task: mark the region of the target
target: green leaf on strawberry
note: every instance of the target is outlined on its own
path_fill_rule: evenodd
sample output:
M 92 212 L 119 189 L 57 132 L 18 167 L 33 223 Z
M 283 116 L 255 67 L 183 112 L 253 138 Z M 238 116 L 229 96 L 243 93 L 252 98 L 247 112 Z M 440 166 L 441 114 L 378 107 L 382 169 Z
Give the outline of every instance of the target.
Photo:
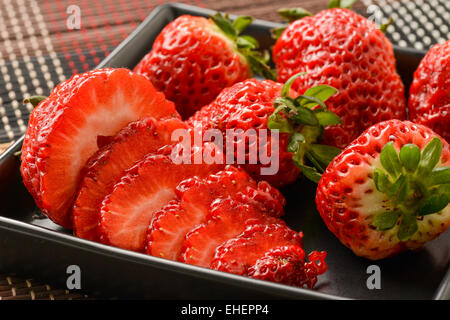
M 293 153 L 292 160 L 301 169 L 307 178 L 317 183 L 320 179 L 321 175 L 334 157 L 340 153 L 340 149 L 330 146 L 321 145 L 317 144 L 321 137 L 325 126 L 338 124 L 342 123 L 341 119 L 334 113 L 328 110 L 324 102 L 333 95 L 337 93 L 336 89 L 327 85 L 320 85 L 306 90 L 305 93 L 294 98 L 290 97 L 291 87 L 295 80 L 306 73 L 298 73 L 287 80 L 281 91 L 281 97 L 275 99 L 274 104 L 275 110 L 270 117 L 269 115 L 268 128 L 272 130 L 278 130 L 281 132 L 290 134 L 289 143 L 286 151 Z M 306 165 L 305 160 L 312 164 L 312 166 Z
M 450 203 L 450 167 L 436 167 L 439 163 L 442 153 L 442 140 L 436 137 L 428 142 L 421 152 L 418 146 L 410 143 L 402 146 L 398 153 L 393 142 L 386 143 L 380 154 L 381 168 L 376 168 L 373 173 L 373 179 L 376 189 L 386 195 L 389 199 L 392 210 L 378 215 L 374 218 L 372 225 L 378 230 L 388 230 L 394 227 L 397 221 L 401 218 L 397 234 L 400 241 L 407 241 L 412 238 L 418 229 L 417 220 L 421 217 L 440 212 Z
M 268 79 L 275 80 L 276 78 L 276 74 L 275 70 L 271 69 L 268 63 L 269 60 L 267 51 L 263 53 L 255 50 L 259 48 L 259 44 L 256 39 L 248 35 L 240 35 L 252 22 L 253 18 L 249 16 L 239 16 L 232 22 L 227 15 L 223 15 L 218 12 L 210 17 L 210 18 L 221 31 L 232 41 L 236 44 L 236 47 L 240 54 L 245 57 L 252 71 Z

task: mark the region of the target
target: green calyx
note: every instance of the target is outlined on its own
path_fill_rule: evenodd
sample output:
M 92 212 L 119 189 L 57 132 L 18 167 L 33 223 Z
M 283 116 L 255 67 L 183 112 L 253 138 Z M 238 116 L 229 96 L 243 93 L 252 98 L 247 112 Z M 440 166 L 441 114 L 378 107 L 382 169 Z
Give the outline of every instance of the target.
M 308 16 L 312 16 L 312 13 L 302 8 L 282 8 L 278 10 L 278 14 L 285 20 L 289 22 L 293 22 L 293 21 L 301 19 Z M 283 27 L 274 28 L 270 30 L 273 39 L 278 39 L 286 28 L 286 26 L 281 26 Z
M 324 102 L 333 95 L 337 93 L 336 89 L 327 85 L 320 85 L 306 90 L 305 93 L 295 98 L 289 96 L 291 86 L 297 78 L 304 75 L 304 73 L 299 73 L 290 78 L 285 84 L 282 89 L 281 96 L 274 101 L 275 110 L 268 120 L 268 128 L 272 130 L 277 130 L 282 133 L 289 133 L 289 142 L 287 147 L 287 151 L 293 154 L 292 158 L 294 162 L 302 171 L 307 178 L 317 183 L 331 160 L 340 153 L 341 149 L 330 146 L 316 144 L 323 134 L 324 127 L 331 125 L 342 124 L 341 119 L 334 113 L 328 110 Z
M 24 104 L 32 103 L 33 107 L 37 107 L 37 106 L 39 103 L 47 98 L 46 96 L 32 96 L 28 98 L 25 98 L 23 101 Z
M 329 9 L 336 8 L 343 8 L 350 9 L 357 0 L 330 0 L 328 6 Z
M 399 223 L 398 238 L 402 241 L 407 241 L 415 234 L 418 229 L 417 221 L 427 215 L 437 213 L 444 209 L 450 203 L 450 167 L 436 167 L 440 161 L 442 152 L 442 141 L 435 136 L 425 147 L 421 152 L 416 144 L 404 144 L 398 154 L 392 142 L 387 143 L 383 148 L 380 155 L 381 169 L 374 169 L 373 179 L 377 190 L 387 195 L 390 201 L 391 210 L 377 215 L 371 225 L 377 230 L 382 231 L 391 229 Z
M 392 24 L 393 24 L 394 21 L 392 17 L 390 17 L 388 21 L 384 24 L 381 24 L 379 27 L 380 31 L 383 31 L 381 32 L 386 33 L 388 27 Z
M 276 80 L 276 72 L 268 65 L 270 57 L 267 51 L 263 52 L 257 51 L 259 44 L 257 40 L 250 36 L 241 34 L 247 26 L 251 24 L 253 20 L 253 18 L 249 16 L 239 16 L 232 22 L 227 15 L 222 15 L 221 13 L 217 13 L 209 17 L 223 33 L 236 44 L 237 49 L 246 59 L 249 64 L 252 71 L 259 74 L 267 79 Z

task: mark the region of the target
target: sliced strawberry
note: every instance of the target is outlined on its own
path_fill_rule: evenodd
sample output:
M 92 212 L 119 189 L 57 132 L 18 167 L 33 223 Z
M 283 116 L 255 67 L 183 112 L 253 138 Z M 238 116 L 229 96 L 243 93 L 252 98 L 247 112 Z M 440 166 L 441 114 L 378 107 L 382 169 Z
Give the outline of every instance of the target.
M 21 172 L 26 186 L 40 208 L 53 221 L 67 228 L 72 228 L 71 209 L 80 178 L 80 171 L 87 161 L 98 149 L 97 142 L 98 136 L 112 136 L 130 122 L 148 116 L 157 118 L 179 116 L 176 112 L 174 104 L 165 99 L 163 93 L 158 93 L 145 77 L 135 74 L 126 69 L 101 69 L 74 76 L 58 85 L 52 92 L 49 97 L 40 103 L 33 111 L 23 145 Z
M 170 210 L 159 215 L 153 220 L 148 232 L 148 243 L 146 251 L 148 254 L 156 256 L 163 256 L 168 259 L 176 260 L 178 257 L 185 239 L 186 234 L 198 225 L 204 222 L 209 212 L 211 204 L 218 199 L 229 197 L 237 199 L 246 195 L 246 200 L 261 208 L 265 206 L 259 198 L 258 187 L 255 181 L 244 171 L 228 165 L 225 170 L 218 173 L 214 174 L 203 180 L 195 179 L 190 179 L 182 182 L 177 188 L 177 194 L 180 199 L 180 205 L 183 211 L 175 213 Z M 278 216 L 283 213 L 278 212 L 274 215 Z M 249 196 L 246 194 L 251 194 L 256 200 Z M 176 213 L 177 217 L 173 218 Z
M 111 192 L 114 185 L 123 175 L 125 170 L 133 166 L 135 162 L 142 159 L 145 155 L 156 151 L 163 146 L 173 143 L 171 139 L 171 135 L 174 130 L 181 129 L 186 129 L 187 127 L 182 121 L 177 119 L 157 120 L 149 117 L 129 124 L 124 128 L 105 145 L 96 152 L 88 161 L 83 170 L 83 176 L 73 209 L 74 234 L 80 237 L 91 240 L 98 241 L 99 237 L 97 230 L 99 219 L 99 211 L 101 203 L 106 196 Z
M 225 199 L 214 201 L 211 207 L 210 212 L 206 218 L 206 222 L 196 227 L 187 234 L 179 259 L 179 261 L 208 268 L 215 254 L 215 249 L 224 242 L 241 234 L 248 226 L 256 224 L 284 224 L 283 220 L 264 214 L 255 206 L 251 204 L 246 204 L 233 200 L 230 197 Z
M 310 262 L 305 263 L 305 253 L 301 247 L 296 245 L 290 245 L 288 246 L 282 246 L 273 248 L 266 252 L 264 256 L 256 261 L 254 265 L 249 268 L 247 275 L 253 278 L 258 279 L 286 284 L 301 287 L 306 286 L 312 290 L 317 281 L 317 276 L 326 272 L 327 266 L 324 260 L 326 256 L 326 252 L 320 252 L 314 251 L 308 255 Z
M 138 251 L 144 251 L 146 231 L 154 214 L 175 197 L 175 187 L 183 180 L 193 176 L 204 177 L 221 169 L 222 165 L 213 164 L 209 165 L 203 164 L 175 164 L 170 156 L 158 154 L 150 154 L 126 172 L 119 182 L 114 185 L 112 193 L 105 198 L 100 209 L 100 222 L 99 229 L 101 241 L 121 248 Z
M 177 194 L 180 200 L 180 206 L 182 210 L 167 210 L 160 214 L 153 220 L 149 229 L 147 238 L 148 242 L 146 252 L 151 255 L 158 256 L 163 256 L 168 259 L 176 260 L 180 252 L 186 234 L 195 227 L 204 221 L 209 211 L 211 203 L 216 199 L 223 198 L 233 195 L 241 191 L 245 191 L 248 186 L 256 187 L 256 182 L 252 179 L 242 170 L 228 165 L 225 170 L 219 172 L 211 175 L 205 179 L 189 179 L 181 183 L 177 188 Z
M 242 233 L 238 236 L 225 242 L 216 249 L 215 255 L 210 265 L 212 269 L 228 272 L 241 275 L 246 275 L 249 267 L 255 264 L 257 260 L 264 256 L 265 253 L 272 248 L 280 246 L 295 245 L 302 247 L 302 242 L 303 234 L 294 231 L 284 225 L 275 224 L 269 225 L 254 225 L 250 226 Z

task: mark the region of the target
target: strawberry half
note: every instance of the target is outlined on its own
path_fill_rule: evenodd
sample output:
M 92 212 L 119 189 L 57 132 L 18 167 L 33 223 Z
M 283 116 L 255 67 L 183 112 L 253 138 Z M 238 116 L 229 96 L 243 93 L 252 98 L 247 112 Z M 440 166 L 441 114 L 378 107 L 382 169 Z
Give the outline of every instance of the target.
M 146 231 L 154 214 L 164 206 L 176 197 L 175 188 L 182 180 L 195 176 L 204 177 L 221 169 L 223 165 L 213 164 L 176 164 L 171 157 L 163 154 L 150 154 L 126 172 L 119 182 L 114 185 L 112 193 L 107 196 L 102 203 L 100 210 L 100 223 L 99 227 L 100 239 L 104 243 L 126 249 L 137 251 L 144 251 Z M 205 147 L 196 150 L 192 153 L 193 158 L 197 152 L 203 152 L 204 148 L 216 148 L 210 144 L 206 144 Z
M 153 220 L 148 231 L 147 240 L 148 242 L 146 251 L 148 254 L 174 260 L 178 259 L 183 244 L 187 233 L 200 224 L 203 223 L 208 215 L 211 205 L 215 200 L 228 197 L 236 198 L 240 198 L 244 197 L 255 206 L 259 208 L 264 208 L 263 212 L 272 213 L 280 217 L 284 212 L 274 211 L 274 208 L 282 210 L 283 201 L 282 205 L 273 206 L 273 201 L 279 201 L 271 197 L 266 185 L 259 193 L 257 184 L 242 170 L 228 165 L 225 170 L 209 176 L 205 179 L 190 179 L 181 183 L 177 188 L 177 193 L 180 200 L 178 208 L 172 205 L 168 208 L 163 209 Z M 267 198 L 269 204 L 266 211 L 264 204 L 260 201 L 266 201 Z M 284 199 L 281 195 L 280 199 Z
M 256 224 L 284 224 L 283 220 L 265 214 L 260 211 L 254 206 L 233 200 L 230 198 L 220 200 L 216 200 L 211 206 L 210 212 L 206 218 L 206 222 L 196 227 L 187 234 L 179 257 L 179 261 L 208 268 L 215 254 L 215 249 L 224 242 L 241 234 L 248 226 Z
M 88 161 L 86 165 L 83 169 L 83 176 L 73 208 L 73 214 L 74 234 L 79 237 L 95 241 L 99 241 L 99 236 L 97 230 L 99 219 L 99 211 L 101 203 L 106 196 L 111 193 L 113 185 L 123 176 L 125 170 L 129 169 L 136 162 L 141 159 L 147 154 L 155 152 L 162 147 L 174 143 L 171 139 L 171 135 L 174 130 L 188 128 L 183 122 L 177 119 L 157 120 L 150 117 L 129 124 L 116 135 L 108 140 L 108 143 L 99 149 Z
M 248 275 L 248 268 L 256 263 L 256 261 L 264 256 L 266 252 L 275 247 L 293 245 L 302 247 L 302 242 L 303 234 L 294 231 L 284 225 L 276 224 L 268 225 L 253 225 L 249 227 L 242 233 L 238 236 L 225 242 L 216 249 L 215 255 L 210 265 L 211 269 L 228 272 L 240 275 Z
M 80 179 L 80 172 L 86 162 L 98 149 L 97 142 L 98 136 L 112 136 L 130 122 L 148 116 L 157 118 L 177 116 L 174 105 L 165 99 L 163 94 L 157 92 L 144 76 L 134 74 L 126 69 L 100 69 L 74 76 L 58 85 L 49 96 L 33 110 L 23 144 L 21 170 L 24 183 L 43 213 L 56 223 L 68 228 L 72 227 L 71 209 Z
M 450 147 L 446 141 L 427 127 L 406 121 L 392 120 L 373 125 L 338 155 L 327 168 L 318 185 L 316 196 L 317 209 L 328 227 L 338 238 L 341 242 L 359 256 L 374 260 L 391 256 L 408 249 L 417 249 L 447 230 L 450 223 Z

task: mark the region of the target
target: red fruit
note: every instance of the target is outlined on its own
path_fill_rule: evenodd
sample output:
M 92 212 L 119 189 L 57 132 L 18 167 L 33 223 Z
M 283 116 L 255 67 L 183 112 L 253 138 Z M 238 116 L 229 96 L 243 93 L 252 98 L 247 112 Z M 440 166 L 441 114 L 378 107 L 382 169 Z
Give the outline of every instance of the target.
M 249 41 L 237 36 L 252 21 L 247 17 L 242 19 L 246 20 L 245 25 L 238 30 L 226 19 L 218 13 L 209 19 L 185 15 L 179 17 L 167 25 L 158 36 L 153 44 L 151 52 L 147 54 L 133 70 L 148 77 L 159 91 L 164 92 L 168 99 L 175 103 L 179 112 L 184 118 L 193 114 L 196 110 L 212 101 L 222 89 L 252 76 L 252 65 L 254 70 L 269 70 L 262 62 L 261 55 L 252 50 L 257 46 L 251 45 L 243 49 L 242 45 L 238 48 L 236 41 Z M 223 28 L 224 23 L 229 29 Z
M 310 262 L 305 263 L 305 254 L 303 250 L 300 246 L 292 245 L 286 246 L 276 247 L 270 250 L 261 258 L 256 261 L 255 264 L 248 269 L 248 276 L 258 279 L 286 284 L 301 287 L 306 286 L 312 290 L 317 281 L 317 276 L 326 272 L 327 266 L 325 262 L 326 252 L 320 252 L 314 251 L 308 255 Z
M 284 225 L 274 224 L 269 225 L 253 225 L 247 228 L 243 233 L 236 237 L 225 242 L 220 246 L 216 250 L 214 258 L 210 265 L 212 269 L 229 272 L 240 275 L 248 275 L 248 268 L 256 263 L 256 261 L 264 256 L 266 252 L 276 247 L 294 245 L 302 247 L 303 233 L 297 233 Z
M 100 209 L 100 222 L 99 229 L 101 242 L 122 248 L 137 251 L 144 251 L 146 231 L 154 214 L 169 202 L 175 198 L 175 188 L 181 181 L 190 177 L 204 177 L 221 169 L 223 166 L 215 164 L 210 165 L 202 164 L 175 164 L 170 156 L 149 154 L 126 172 L 119 182 L 114 185 L 112 193 L 105 198 Z M 203 152 L 202 148 L 195 152 Z M 207 148 L 213 147 L 207 144 Z
M 299 93 L 304 93 L 306 89 L 319 84 L 332 85 L 339 92 L 327 101 L 327 108 L 342 118 L 343 124 L 326 127 L 322 143 L 331 145 L 341 148 L 345 147 L 363 131 L 370 126 L 381 121 L 392 119 L 406 119 L 406 107 L 404 87 L 397 72 L 392 46 L 388 39 L 373 22 L 347 9 L 336 8 L 322 11 L 312 17 L 307 17 L 290 23 L 278 39 L 273 49 L 273 59 L 276 65 L 278 74 L 277 81 L 284 83 L 292 76 L 301 72 L 307 73 L 295 81 L 291 88 Z
M 425 243 L 437 237 L 447 229 L 450 224 L 450 211 L 448 189 L 450 173 L 450 148 L 448 143 L 427 127 L 406 121 L 390 120 L 373 126 L 368 129 L 331 162 L 319 182 L 316 195 L 316 203 L 318 211 L 329 229 L 335 234 L 340 241 L 359 256 L 374 260 L 391 256 L 405 250 L 421 248 Z
M 112 136 L 128 123 L 146 116 L 151 116 L 156 118 L 177 116 L 174 105 L 165 99 L 163 94 L 157 92 L 151 84 L 142 76 L 133 74 L 128 69 L 100 69 L 74 76 L 58 85 L 52 92 L 48 98 L 43 101 L 33 110 L 23 145 L 21 171 L 25 185 L 34 198 L 41 211 L 55 222 L 67 228 L 72 228 L 71 208 L 80 178 L 81 169 L 92 154 L 98 150 L 97 142 L 98 136 Z
M 271 198 L 267 198 L 268 205 L 265 206 L 266 197 L 269 193 L 264 189 L 262 190 L 263 196 L 257 191 L 257 184 L 242 170 L 228 165 L 225 170 L 209 176 L 205 179 L 189 179 L 181 183 L 177 188 L 177 192 L 180 203 L 178 207 L 173 205 L 169 208 L 165 208 L 158 213 L 152 221 L 147 236 L 148 243 L 146 251 L 148 254 L 169 259 L 176 260 L 179 255 L 187 233 L 200 224 L 204 222 L 209 212 L 211 204 L 216 200 L 228 197 L 239 199 L 244 199 L 258 208 L 269 207 L 269 210 L 264 210 L 263 212 L 271 213 L 278 216 L 283 215 L 282 211 L 274 211 L 274 208 L 281 208 L 284 203 L 284 197 L 282 205 L 274 206 L 273 202 L 278 200 Z
M 187 234 L 178 260 L 182 262 L 204 267 L 209 267 L 215 253 L 215 249 L 224 242 L 241 234 L 248 226 L 256 224 L 284 224 L 283 220 L 264 214 L 255 207 L 250 204 L 246 204 L 233 200 L 230 198 L 216 200 L 212 203 L 209 214 L 206 218 L 206 222 L 196 227 Z
M 410 121 L 424 125 L 430 128 L 440 135 L 449 142 L 450 140 L 450 39 L 447 42 L 433 46 L 423 59 L 414 74 L 413 81 L 410 88 L 408 105 Z
M 83 169 L 82 179 L 80 183 L 80 187 L 73 208 L 73 213 L 74 233 L 79 237 L 95 241 L 99 241 L 99 236 L 97 230 L 99 219 L 99 211 L 101 203 L 106 196 L 111 193 L 113 185 L 123 176 L 125 170 L 133 166 L 134 163 L 141 159 L 147 154 L 155 152 L 162 147 L 174 143 L 171 139 L 171 135 L 174 130 L 187 128 L 183 122 L 177 119 L 159 120 L 149 117 L 129 124 L 116 135 L 106 140 L 108 143 L 102 147 L 88 160 L 86 165 Z
M 289 133 L 280 133 L 279 141 L 272 141 L 272 135 L 267 126 L 269 117 L 275 110 L 273 104 L 276 98 L 280 97 L 281 91 L 283 85 L 269 80 L 261 81 L 254 79 L 248 79 L 222 91 L 216 99 L 209 105 L 204 107 L 187 121 L 197 131 L 212 129 L 219 129 L 224 136 L 224 146 L 226 130 L 236 130 L 241 129 L 245 132 L 250 129 L 256 130 L 256 138 L 253 142 L 245 141 L 245 163 L 243 167 L 255 180 L 265 180 L 276 187 L 288 184 L 296 180 L 300 172 L 292 161 L 292 153 L 286 151 L 289 139 Z M 260 169 L 274 165 L 274 160 L 267 164 L 262 164 L 260 157 L 257 164 L 250 164 L 250 155 L 255 156 L 254 147 L 261 154 L 271 155 L 272 145 L 279 158 L 279 171 L 275 174 L 263 175 Z M 226 152 L 236 155 L 234 161 L 238 161 L 236 153 L 239 143 L 235 142 L 232 150 Z M 257 130 L 263 130 L 267 135 L 267 145 L 260 138 L 262 133 Z

